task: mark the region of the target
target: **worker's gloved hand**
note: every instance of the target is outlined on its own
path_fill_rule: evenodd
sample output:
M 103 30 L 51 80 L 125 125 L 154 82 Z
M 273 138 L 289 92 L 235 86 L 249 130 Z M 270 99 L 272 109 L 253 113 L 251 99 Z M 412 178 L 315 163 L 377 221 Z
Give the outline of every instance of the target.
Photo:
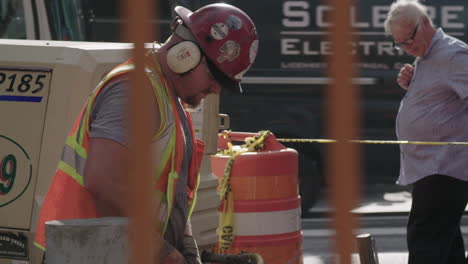
M 161 264 L 185 264 L 188 262 L 186 262 L 184 257 L 178 250 L 174 249 L 167 256 L 163 258 Z
M 187 264 L 200 264 L 202 263 L 200 257 L 197 244 L 195 240 L 192 236 L 188 236 L 186 235 L 183 240 L 184 250 L 183 248 L 182 254 L 185 258 Z
M 185 258 L 181 252 L 176 249 L 170 244 L 167 241 L 159 239 L 158 242 L 162 244 L 159 244 L 159 254 L 157 255 L 154 263 L 167 264 L 186 264 Z
M 202 256 L 202 260 L 205 262 L 232 264 L 264 264 L 263 261 L 262 257 L 258 254 L 254 253 L 246 254 L 248 253 L 243 252 L 239 254 L 220 254 L 212 253 L 207 251 L 203 251 Z

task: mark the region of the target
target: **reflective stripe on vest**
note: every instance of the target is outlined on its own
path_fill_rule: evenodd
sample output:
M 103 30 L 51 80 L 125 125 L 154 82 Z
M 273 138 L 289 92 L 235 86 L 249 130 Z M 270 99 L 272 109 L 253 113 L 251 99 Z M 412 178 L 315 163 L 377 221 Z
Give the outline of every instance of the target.
M 84 186 L 84 172 L 87 156 L 87 146 L 83 145 L 85 139 L 89 139 L 89 125 L 92 108 L 97 96 L 108 81 L 117 76 L 126 73 L 134 68 L 132 64 L 125 64 L 115 68 L 105 76 L 93 91 L 91 96 L 85 106 L 85 112 L 83 112 L 77 130 L 71 132 L 67 139 L 66 143 L 63 150 L 61 159 L 57 168 L 61 169 L 74 179 L 82 186 Z

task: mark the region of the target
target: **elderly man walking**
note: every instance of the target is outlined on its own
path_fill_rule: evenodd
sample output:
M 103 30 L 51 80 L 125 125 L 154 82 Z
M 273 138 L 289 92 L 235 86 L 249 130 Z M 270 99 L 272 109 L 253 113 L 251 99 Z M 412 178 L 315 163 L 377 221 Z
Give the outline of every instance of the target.
M 397 135 L 400 140 L 459 142 L 468 142 L 468 46 L 463 42 L 444 33 L 442 29 L 435 27 L 427 13 L 427 7 L 415 0 L 398 0 L 391 5 L 385 24 L 386 31 L 392 35 L 394 42 L 394 47 L 416 57 L 413 65 L 407 64 L 401 69 L 397 79 L 398 84 L 407 91 L 401 103 L 396 122 Z M 404 185 L 412 184 L 413 199 L 407 227 L 407 239 L 409 254 L 408 264 L 422 263 L 427 264 L 453 264 L 466 263 L 464 244 L 460 228 L 460 221 L 468 200 L 468 147 L 458 145 L 401 145 L 401 165 L 398 183 Z

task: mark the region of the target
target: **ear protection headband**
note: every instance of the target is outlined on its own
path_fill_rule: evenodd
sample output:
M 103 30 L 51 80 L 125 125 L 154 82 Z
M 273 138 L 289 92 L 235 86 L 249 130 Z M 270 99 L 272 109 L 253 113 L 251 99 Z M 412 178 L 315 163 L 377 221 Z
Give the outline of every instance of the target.
M 198 45 L 194 42 L 190 32 L 182 25 L 182 21 L 177 18 L 171 23 L 171 28 L 174 32 L 176 34 L 186 41 L 181 42 L 176 44 L 168 49 L 167 56 L 166 60 L 169 68 L 174 72 L 178 74 L 184 74 L 197 67 L 201 60 L 202 53 Z
M 198 46 L 194 42 L 190 41 L 182 41 L 169 48 L 167 54 L 167 59 L 166 57 L 168 67 L 174 72 L 178 74 L 184 74 L 197 67 L 201 60 L 201 52 Z

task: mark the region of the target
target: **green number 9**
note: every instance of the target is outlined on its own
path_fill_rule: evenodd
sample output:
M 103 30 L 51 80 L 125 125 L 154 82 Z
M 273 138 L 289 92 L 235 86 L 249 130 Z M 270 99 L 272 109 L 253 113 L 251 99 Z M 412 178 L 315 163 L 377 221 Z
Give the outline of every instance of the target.
M 5 157 L 0 163 L 0 195 L 2 195 L 6 194 L 11 191 L 11 190 L 13 186 L 16 174 L 16 164 L 17 164 L 15 156 L 14 156 L 10 154 Z

